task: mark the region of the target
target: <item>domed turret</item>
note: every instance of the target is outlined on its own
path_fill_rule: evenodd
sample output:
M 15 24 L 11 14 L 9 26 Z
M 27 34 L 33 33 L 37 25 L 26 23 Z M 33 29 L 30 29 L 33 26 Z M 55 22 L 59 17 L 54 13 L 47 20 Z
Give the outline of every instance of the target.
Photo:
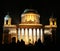
M 24 11 L 21 15 L 21 23 L 23 23 L 27 24 L 25 23 L 29 24 L 33 23 L 34 24 L 39 23 L 39 21 L 40 15 L 37 13 L 38 12 L 32 9 L 28 9 L 24 10 Z
M 8 13 L 4 18 L 4 25 L 10 25 L 11 23 L 11 18 Z
M 5 20 L 9 20 L 7 19 L 12 18 L 8 15 L 7 14 L 4 18 Z

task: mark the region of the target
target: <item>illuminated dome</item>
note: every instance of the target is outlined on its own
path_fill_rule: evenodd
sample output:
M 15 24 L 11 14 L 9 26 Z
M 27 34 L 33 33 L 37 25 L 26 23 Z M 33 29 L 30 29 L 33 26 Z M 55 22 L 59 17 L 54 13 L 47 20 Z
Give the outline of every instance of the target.
M 32 9 L 28 9 L 24 10 L 24 11 L 21 15 L 21 23 L 27 24 L 25 23 L 30 24 L 36 24 L 40 22 L 39 19 L 40 19 L 40 15 L 37 13 L 38 12 Z
M 25 9 L 23 13 L 31 13 L 29 12 L 33 13 L 37 13 L 35 14 L 39 13 L 35 10 L 31 9 Z

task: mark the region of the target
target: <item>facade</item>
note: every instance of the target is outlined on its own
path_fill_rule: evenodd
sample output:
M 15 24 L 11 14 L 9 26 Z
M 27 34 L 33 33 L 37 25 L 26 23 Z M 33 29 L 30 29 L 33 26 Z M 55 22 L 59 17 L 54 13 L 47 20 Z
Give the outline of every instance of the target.
M 14 40 L 15 40 L 16 44 L 19 39 L 20 43 L 22 39 L 24 41 L 26 45 L 30 43 L 33 44 L 35 44 L 36 40 L 37 42 L 39 38 L 40 39 L 42 44 L 44 41 L 44 34 L 49 35 L 53 36 L 52 35 L 52 31 L 53 29 L 56 30 L 57 26 L 56 22 L 56 18 L 50 18 L 49 20 L 50 24 L 48 25 L 42 26 L 44 25 L 40 24 L 40 16 L 37 11 L 36 11 L 32 9 L 28 9 L 24 10 L 24 11 L 21 15 L 21 22 L 18 26 L 16 25 L 12 25 L 11 22 L 12 18 L 8 15 L 7 14 L 4 18 L 3 32 L 3 38 L 2 42 L 3 44 L 6 43 L 10 43 Z

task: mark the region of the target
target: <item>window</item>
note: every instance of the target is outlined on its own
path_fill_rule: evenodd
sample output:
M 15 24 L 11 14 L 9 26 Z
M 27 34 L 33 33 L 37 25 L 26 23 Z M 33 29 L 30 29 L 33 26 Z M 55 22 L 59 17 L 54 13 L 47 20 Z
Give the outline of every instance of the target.
M 6 24 L 8 24 L 8 20 L 6 20 Z

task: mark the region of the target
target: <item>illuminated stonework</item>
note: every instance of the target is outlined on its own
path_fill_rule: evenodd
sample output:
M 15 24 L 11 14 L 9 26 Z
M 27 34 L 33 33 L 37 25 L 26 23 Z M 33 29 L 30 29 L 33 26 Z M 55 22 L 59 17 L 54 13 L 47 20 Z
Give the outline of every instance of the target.
M 32 9 L 27 9 L 23 11 L 25 12 L 21 14 L 21 24 L 17 25 L 19 26 L 15 25 L 12 25 L 11 22 L 11 17 L 8 15 L 5 16 L 4 20 L 3 33 L 3 38 L 2 43 L 11 43 L 13 40 L 14 37 L 17 44 L 18 39 L 19 41 L 23 40 L 27 46 L 29 43 L 34 44 L 35 44 L 36 40 L 37 42 L 39 38 L 43 44 L 44 40 L 44 34 L 47 34 L 52 35 L 52 32 L 51 32 L 53 28 L 55 28 L 56 30 L 57 27 L 55 18 L 53 21 L 54 21 L 54 25 L 53 26 L 52 18 L 48 19 L 50 20 L 50 25 L 45 25 L 45 26 L 44 28 L 42 24 L 40 24 L 40 15 L 37 13 L 38 12 Z M 55 26 L 56 27 L 54 27 L 54 26 Z M 7 30 L 8 30 L 8 31 L 7 32 Z
M 40 16 L 38 14 L 32 13 L 25 13 L 27 14 L 22 14 L 21 16 L 22 18 L 21 23 L 27 24 L 25 23 L 30 24 L 30 23 L 33 24 L 37 24 L 38 23 L 39 25 L 39 20 Z

